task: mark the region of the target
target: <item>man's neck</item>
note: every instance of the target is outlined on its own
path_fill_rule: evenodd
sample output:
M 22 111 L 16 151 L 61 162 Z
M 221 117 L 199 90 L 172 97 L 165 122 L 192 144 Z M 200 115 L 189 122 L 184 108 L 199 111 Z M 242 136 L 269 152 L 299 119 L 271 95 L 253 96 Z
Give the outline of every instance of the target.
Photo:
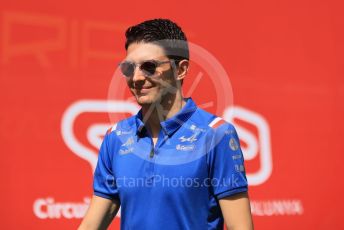
M 158 137 L 160 130 L 160 122 L 164 121 L 172 117 L 181 110 L 181 109 L 186 103 L 183 98 L 181 94 L 182 93 L 176 93 L 176 94 L 170 97 L 163 98 L 161 101 L 155 104 L 144 106 L 142 106 L 142 112 L 143 120 L 146 126 L 146 127 L 150 132 L 153 138 L 154 138 Z

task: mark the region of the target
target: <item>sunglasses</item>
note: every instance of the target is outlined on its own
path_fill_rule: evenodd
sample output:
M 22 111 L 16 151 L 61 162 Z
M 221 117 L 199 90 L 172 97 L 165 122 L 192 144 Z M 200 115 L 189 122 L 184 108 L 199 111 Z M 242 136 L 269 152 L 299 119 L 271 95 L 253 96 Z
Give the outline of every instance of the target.
M 138 66 L 140 70 L 144 75 L 146 77 L 150 77 L 154 75 L 157 67 L 163 64 L 170 63 L 170 60 L 166 61 L 148 60 L 140 63 L 136 63 L 128 61 L 125 61 L 119 64 L 120 69 L 122 73 L 125 77 L 133 77 L 136 67 Z

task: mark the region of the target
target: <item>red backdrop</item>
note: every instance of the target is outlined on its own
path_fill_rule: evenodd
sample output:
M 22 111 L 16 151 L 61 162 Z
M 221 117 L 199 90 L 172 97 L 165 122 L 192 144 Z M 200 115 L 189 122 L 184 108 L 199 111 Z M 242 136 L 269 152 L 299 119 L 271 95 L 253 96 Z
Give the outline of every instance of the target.
M 0 116 L 1 190 L 1 204 L 0 219 L 4 229 L 76 229 L 92 194 L 92 168 L 103 129 L 120 117 L 119 113 L 129 116 L 131 111 L 116 111 L 122 108 L 121 101 L 129 104 L 126 90 L 122 92 L 123 79 L 113 79 L 117 64 L 124 56 L 124 32 L 127 27 L 147 19 L 158 17 L 170 18 L 180 24 L 193 44 L 203 47 L 208 53 L 199 54 L 195 48 L 190 58 L 195 57 L 184 91 L 207 109 L 235 123 L 243 146 L 250 183 L 250 194 L 256 229 L 341 229 L 343 195 L 342 171 L 344 126 L 344 85 L 343 74 L 344 46 L 342 6 L 340 1 L 219 1 L 215 2 L 187 1 L 167 1 L 163 2 L 145 1 L 116 2 L 112 1 L 48 1 L 38 0 L 27 2 L 13 0 L 0 3 L 0 93 L 2 104 Z M 107 99 L 115 100 L 112 114 L 108 115 L 105 104 Z M 118 217 L 110 227 L 117 230 L 119 222 Z M 205 62 L 211 59 L 210 72 Z

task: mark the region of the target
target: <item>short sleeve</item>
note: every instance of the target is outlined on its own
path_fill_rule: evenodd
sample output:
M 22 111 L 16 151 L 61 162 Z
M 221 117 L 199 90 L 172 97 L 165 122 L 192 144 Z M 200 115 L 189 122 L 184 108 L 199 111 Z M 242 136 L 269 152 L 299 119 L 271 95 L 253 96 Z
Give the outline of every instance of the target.
M 234 126 L 228 123 L 226 123 L 213 130 L 214 132 L 210 149 L 208 153 L 208 164 L 211 189 L 214 195 L 219 199 L 239 193 L 247 191 L 248 187 L 244 164 L 244 158 L 241 150 L 238 136 Z
M 112 161 L 108 147 L 109 135 L 109 134 L 105 135 L 105 136 L 100 148 L 98 158 L 97 165 L 94 174 L 93 186 L 94 194 L 95 195 L 105 198 L 110 199 L 114 199 L 118 198 L 118 190 L 117 188 L 115 176 L 112 169 Z

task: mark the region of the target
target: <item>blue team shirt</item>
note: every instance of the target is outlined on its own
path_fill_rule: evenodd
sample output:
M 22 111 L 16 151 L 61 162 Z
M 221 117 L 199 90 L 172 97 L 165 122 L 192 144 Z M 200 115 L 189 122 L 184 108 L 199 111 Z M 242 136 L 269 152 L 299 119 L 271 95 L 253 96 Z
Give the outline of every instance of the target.
M 197 107 L 192 98 L 187 98 L 186 103 L 180 111 L 168 120 L 161 122 L 161 129 L 155 147 L 149 133 L 144 126 L 141 109 L 137 114 L 117 123 L 105 136 L 99 152 L 97 165 L 94 175 L 94 195 L 109 199 L 119 199 L 121 204 L 121 229 L 165 229 L 223 229 L 224 222 L 218 200 L 228 196 L 247 191 L 247 181 L 245 172 L 243 155 L 241 151 L 238 136 L 233 126 L 220 118 Z

